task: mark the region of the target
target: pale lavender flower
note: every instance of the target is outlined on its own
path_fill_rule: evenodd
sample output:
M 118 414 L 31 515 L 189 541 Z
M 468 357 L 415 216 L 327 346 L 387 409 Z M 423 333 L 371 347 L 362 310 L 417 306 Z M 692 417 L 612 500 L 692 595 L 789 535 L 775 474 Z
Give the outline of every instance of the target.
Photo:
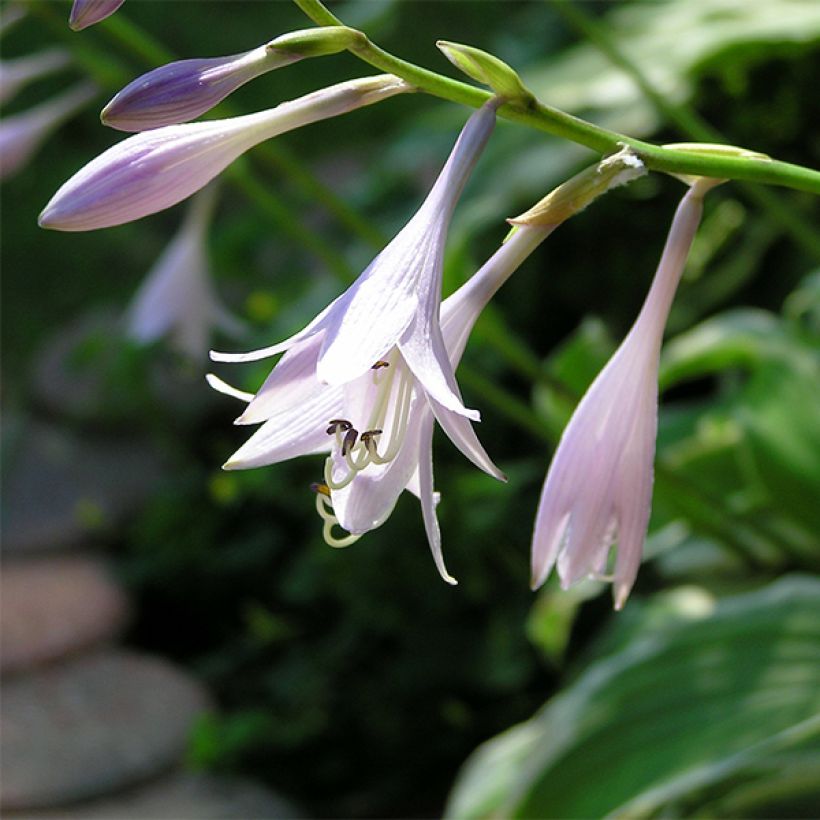
M 115 13 L 126 0 L 74 0 L 69 19 L 69 26 L 73 31 L 78 31 L 95 24 Z
M 87 84 L 73 88 L 61 95 L 22 113 L 3 118 L 0 122 L 0 179 L 5 179 L 23 168 L 48 136 L 66 120 L 88 103 L 97 93 L 97 89 Z
M 0 61 L 0 104 L 6 102 L 16 95 L 23 87 L 32 82 L 63 68 L 70 63 L 70 55 L 62 49 L 50 49 L 39 53 L 13 59 Z
M 659 354 L 669 309 L 701 217 L 703 195 L 717 181 L 705 179 L 695 181 L 677 209 L 657 272 L 640 314 L 628 335 L 586 392 L 565 429 L 549 469 L 537 511 L 532 548 L 533 589 L 542 585 L 556 562 L 564 589 L 588 576 L 604 577 L 613 543 L 618 545 L 612 575 L 615 609 L 622 609 L 638 572 L 650 513 L 657 420 Z
M 5 34 L 26 16 L 26 9 L 18 3 L 8 2 L 0 11 L 0 36 Z
M 302 59 L 300 55 L 262 46 L 249 51 L 224 57 L 180 60 L 157 68 L 136 79 L 115 95 L 101 113 L 102 123 L 124 131 L 141 131 L 192 120 L 209 110 L 238 88 L 259 75 Z
M 431 547 L 443 578 L 453 582 L 444 568 L 434 510 L 431 452 L 434 416 L 459 449 L 479 467 L 497 478 L 503 478 L 480 444 L 467 418 L 477 419 L 478 413 L 464 409 L 453 369 L 461 355 L 469 328 L 489 295 L 486 283 L 502 264 L 517 265 L 526 254 L 528 232 L 504 247 L 473 281 L 442 305 L 440 301 L 444 241 L 454 207 L 469 175 L 494 126 L 496 102 L 484 106 L 470 118 L 430 194 L 411 220 L 351 286 L 300 333 L 280 344 L 248 354 L 211 354 L 218 361 L 249 361 L 287 350 L 255 397 L 234 391 L 212 376 L 211 385 L 251 402 L 237 423 L 265 423 L 225 465 L 228 470 L 255 467 L 310 453 L 328 453 L 323 484 L 317 495 L 317 508 L 325 521 L 326 541 L 341 547 L 386 521 L 402 490 L 408 488 L 420 496 Z M 339 540 L 331 530 L 336 523 L 352 534 Z
M 194 360 L 200 360 L 207 357 L 208 344 L 212 328 L 217 327 L 230 334 L 238 335 L 244 328 L 218 301 L 210 279 L 206 240 L 206 234 L 214 202 L 214 189 L 207 188 L 193 199 L 182 227 L 163 252 L 138 290 L 125 316 L 126 335 L 138 342 L 148 344 L 168 335 L 179 352 Z
M 342 114 L 412 89 L 407 83 L 391 75 L 379 75 L 337 84 L 265 111 L 228 119 L 168 126 L 134 135 L 113 146 L 80 170 L 60 188 L 40 215 L 39 223 L 43 227 L 69 231 L 82 231 L 118 225 L 170 207 L 199 190 L 244 152 L 262 141 L 313 122 Z
M 441 537 L 435 510 L 439 496 L 433 489 L 432 440 L 435 419 L 454 443 L 475 465 L 497 479 L 505 480 L 479 442 L 467 418 L 442 406 L 428 394 L 395 347 L 365 374 L 342 386 L 325 385 L 317 377 L 317 362 L 322 342 L 322 331 L 294 345 L 285 354 L 255 396 L 234 390 L 212 375 L 208 378 L 214 388 L 251 403 L 236 423 L 264 423 L 225 465 L 225 469 L 243 469 L 271 464 L 302 455 L 326 453 L 324 481 L 316 487 L 316 508 L 324 523 L 324 539 L 332 546 L 347 546 L 385 522 L 405 488 L 419 498 L 428 541 L 440 576 L 450 584 L 457 583 L 446 570 L 441 547 Z M 441 330 L 451 369 L 456 369 L 475 321 L 493 294 L 555 227 L 521 227 L 467 283 L 441 304 Z M 332 530 L 338 525 L 351 535 L 337 537 Z

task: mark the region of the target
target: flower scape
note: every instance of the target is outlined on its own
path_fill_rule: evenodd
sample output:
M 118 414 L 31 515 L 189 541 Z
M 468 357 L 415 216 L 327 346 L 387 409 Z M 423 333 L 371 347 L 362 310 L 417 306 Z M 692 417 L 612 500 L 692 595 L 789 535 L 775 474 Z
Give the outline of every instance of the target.
M 212 372 L 206 375 L 211 388 L 247 403 L 236 425 L 260 425 L 224 464 L 226 470 L 261 468 L 300 456 L 324 459 L 312 490 L 326 543 L 344 548 L 387 521 L 404 489 L 418 497 L 429 546 L 441 578 L 455 584 L 445 565 L 436 508 L 440 498 L 433 473 L 433 433 L 436 423 L 465 458 L 494 480 L 507 480 L 475 434 L 480 411 L 465 406 L 455 374 L 475 323 L 498 289 L 557 227 L 610 190 L 648 174 L 650 166 L 640 150 L 614 140 L 598 161 L 554 190 L 516 220 L 503 244 L 462 286 L 443 299 L 444 263 L 450 224 L 469 179 L 493 133 L 497 116 L 527 117 L 538 103 L 512 68 L 491 55 L 458 43 L 438 43 L 453 65 L 490 91 L 470 90 L 475 105 L 431 189 L 412 217 L 348 288 L 292 337 L 251 352 L 210 352 L 213 362 L 241 363 L 281 356 L 255 393 L 237 389 Z M 418 76 L 387 73 L 340 82 L 256 113 L 192 122 L 252 79 L 311 57 L 369 48 L 363 33 L 335 24 L 287 34 L 235 55 L 174 61 L 133 80 L 104 107 L 101 120 L 110 127 L 134 133 L 92 160 L 61 186 L 40 214 L 40 226 L 60 231 L 87 231 L 123 224 L 173 206 L 199 192 L 243 154 L 272 137 L 419 90 Z M 536 513 L 532 545 L 532 587 L 542 586 L 556 565 L 564 588 L 590 577 L 612 581 L 615 608 L 623 607 L 637 576 L 650 516 L 658 406 L 658 366 L 665 324 L 701 218 L 704 193 L 718 182 L 718 163 L 759 156 L 725 146 L 693 146 L 683 159 L 696 159 L 703 173 L 678 173 L 688 187 L 674 218 L 652 286 L 630 332 L 580 400 L 552 458 Z M 203 247 L 214 194 L 209 187 L 208 205 L 195 203 L 179 235 L 136 296 L 126 318 L 130 337 L 147 342 L 169 333 L 192 360 L 202 355 L 213 326 L 241 336 L 243 326 L 222 308 L 209 282 Z M 71 28 L 83 29 L 113 14 L 123 0 L 74 0 Z M 29 129 L 44 128 L 48 117 L 60 118 L 79 101 L 75 94 L 37 113 Z

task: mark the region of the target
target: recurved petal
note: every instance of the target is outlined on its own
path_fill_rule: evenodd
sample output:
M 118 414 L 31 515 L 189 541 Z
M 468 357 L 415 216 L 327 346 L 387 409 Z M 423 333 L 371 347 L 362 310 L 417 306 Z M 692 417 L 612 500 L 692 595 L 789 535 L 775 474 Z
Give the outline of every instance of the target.
M 433 399 L 428 398 L 436 419 L 449 438 L 464 455 L 474 464 L 489 475 L 501 481 L 506 481 L 507 479 L 503 472 L 494 464 L 479 441 L 470 421 L 463 416 L 444 407 Z
M 427 322 L 423 316 L 418 316 L 400 343 L 399 348 L 407 365 L 426 393 L 443 407 L 475 421 L 480 421 L 480 412 L 464 407 L 459 388 L 444 343 L 438 322 Z
M 326 431 L 328 419 L 337 417 L 341 410 L 341 390 L 331 388 L 320 392 L 312 399 L 269 418 L 231 457 L 223 468 L 229 470 L 265 466 L 299 456 L 329 451 L 332 442 Z
M 443 557 L 440 529 L 436 514 L 437 496 L 433 489 L 432 441 L 433 421 L 433 416 L 428 414 L 419 429 L 418 462 L 419 496 L 424 524 L 430 548 L 437 568 L 443 580 L 452 585 L 456 585 L 457 581 L 448 573 Z
M 316 362 L 321 344 L 321 333 L 295 343 L 275 366 L 243 414 L 236 420 L 236 424 L 251 424 L 264 421 L 285 408 L 301 406 L 302 402 L 308 401 L 313 394 L 326 391 L 328 387 L 319 383 L 316 377 Z M 330 415 L 326 421 L 334 417 Z

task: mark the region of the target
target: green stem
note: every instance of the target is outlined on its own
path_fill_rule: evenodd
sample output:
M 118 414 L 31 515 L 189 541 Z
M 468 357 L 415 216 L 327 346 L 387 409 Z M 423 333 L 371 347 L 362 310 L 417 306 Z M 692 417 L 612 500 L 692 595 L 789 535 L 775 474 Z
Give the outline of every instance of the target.
M 820 172 L 788 163 L 762 158 L 694 153 L 677 149 L 663 148 L 598 126 L 540 103 L 527 106 L 508 102 L 497 110 L 500 116 L 578 143 L 600 154 L 614 153 L 623 145 L 629 145 L 651 170 L 666 172 L 780 185 L 820 194 Z M 491 93 L 414 65 L 387 52 L 364 38 L 363 42 L 349 47 L 351 52 L 372 66 L 400 77 L 426 93 L 476 108 L 492 97 Z M 313 21 L 322 26 L 343 25 L 342 21 L 330 12 L 320 0 L 294 0 L 295 4 Z
M 560 13 L 569 24 L 596 46 L 616 66 L 632 79 L 644 96 L 664 118 L 673 123 L 685 134 L 695 140 L 711 143 L 725 143 L 724 137 L 687 104 L 673 102 L 655 88 L 637 64 L 613 41 L 605 27 L 578 4 L 565 0 L 551 0 L 550 7 Z M 820 259 L 820 235 L 798 210 L 782 200 L 775 192 L 760 187 L 743 184 L 741 189 L 747 198 L 766 211 L 774 222 L 816 259 Z

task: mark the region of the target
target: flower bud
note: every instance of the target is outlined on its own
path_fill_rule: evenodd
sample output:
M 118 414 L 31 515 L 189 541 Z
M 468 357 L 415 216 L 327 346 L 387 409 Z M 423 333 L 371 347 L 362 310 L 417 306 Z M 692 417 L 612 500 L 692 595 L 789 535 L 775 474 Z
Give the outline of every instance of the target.
M 79 31 L 97 23 L 116 12 L 125 0 L 74 0 L 69 19 L 69 27 L 75 31 Z
M 61 95 L 22 113 L 3 118 L 0 122 L 0 180 L 8 177 L 22 169 L 51 132 L 91 100 L 97 94 L 97 89 L 90 85 L 80 85 Z
M 496 57 L 482 50 L 466 45 L 440 40 L 435 44 L 453 65 L 473 79 L 492 89 L 496 95 L 510 101 L 526 104 L 534 103 L 535 97 L 524 85 L 517 73 L 508 65 Z
M 270 49 L 264 45 L 250 51 L 223 57 L 175 61 L 140 76 L 115 95 L 102 111 L 101 119 L 104 124 L 123 131 L 140 131 L 189 121 L 206 112 L 238 88 L 263 73 L 297 61 L 302 58 L 298 55 Z
M 36 54 L 0 62 L 0 103 L 4 103 L 11 99 L 27 84 L 63 68 L 70 63 L 70 56 L 66 51 L 59 49 L 50 49 Z
M 391 75 L 379 75 L 338 84 L 261 112 L 228 119 L 168 126 L 134 135 L 110 148 L 79 171 L 60 188 L 40 215 L 39 224 L 43 227 L 69 231 L 82 231 L 118 225 L 170 207 L 199 190 L 245 151 L 266 139 L 316 121 L 339 115 L 413 89 L 407 83 Z

